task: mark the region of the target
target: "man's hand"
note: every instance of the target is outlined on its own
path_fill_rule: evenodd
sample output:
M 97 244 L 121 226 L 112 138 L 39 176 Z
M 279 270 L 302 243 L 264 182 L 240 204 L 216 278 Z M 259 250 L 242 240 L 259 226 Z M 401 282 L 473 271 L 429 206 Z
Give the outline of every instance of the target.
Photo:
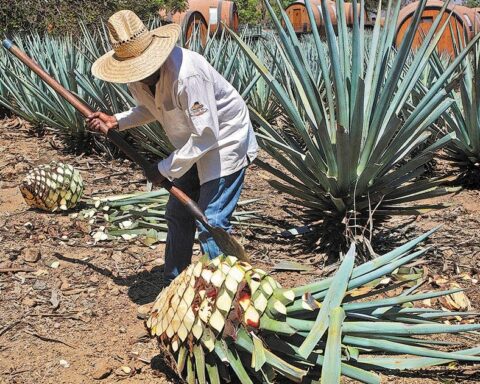
M 87 125 L 90 130 L 100 132 L 107 135 L 109 129 L 114 129 L 118 128 L 118 122 L 115 117 L 102 112 L 95 112 L 91 114 L 86 118 Z
M 145 170 L 145 175 L 150 182 L 155 186 L 161 186 L 162 184 L 166 179 L 160 172 L 157 165 L 152 165 L 149 169 Z

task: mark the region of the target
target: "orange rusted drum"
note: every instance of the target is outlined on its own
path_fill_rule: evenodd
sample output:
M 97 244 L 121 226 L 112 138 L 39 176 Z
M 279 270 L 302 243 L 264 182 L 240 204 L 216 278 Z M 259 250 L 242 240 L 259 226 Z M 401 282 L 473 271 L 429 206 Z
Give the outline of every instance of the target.
M 186 48 L 190 47 L 190 43 L 191 39 L 195 34 L 199 34 L 201 43 L 203 47 L 205 47 L 208 35 L 208 25 L 205 19 L 201 13 L 196 11 L 187 11 L 185 16 L 182 22 L 182 29 Z
M 303 0 L 298 0 L 287 7 L 285 11 L 291 22 L 296 33 L 308 33 L 312 31 L 305 3 Z M 324 25 L 321 4 L 321 0 L 311 0 L 310 2 L 314 16 L 317 28 L 323 27 Z M 333 25 L 336 25 L 337 16 L 336 13 L 336 4 L 332 1 L 328 1 L 327 6 Z
M 296 33 L 307 33 L 311 32 L 311 27 L 306 6 L 304 0 L 298 0 L 289 5 L 286 9 L 286 13 L 290 20 Z M 321 4 L 321 0 L 310 0 L 310 2 L 315 19 L 317 28 L 322 29 L 324 26 Z M 336 3 L 333 1 L 327 1 L 327 6 L 333 26 L 336 27 L 337 23 L 337 14 Z M 346 23 L 349 27 L 353 26 L 353 8 L 352 3 L 344 3 L 344 10 L 346 17 Z M 360 4 L 357 4 L 358 16 L 360 16 Z M 368 22 L 367 14 L 365 11 L 365 21 Z
M 168 14 L 161 10 L 159 13 L 162 18 L 167 21 L 177 23 L 181 25 L 185 20 L 187 13 L 197 12 L 201 14 L 206 23 L 211 35 L 221 30 L 222 22 L 235 31 L 238 31 L 239 20 L 237 6 L 233 1 L 219 0 L 189 0 L 187 12 L 179 12 L 172 14 Z
M 470 19 L 470 24 L 472 25 L 472 29 L 471 38 L 472 38 L 477 34 L 480 32 L 480 8 L 470 8 L 469 11 L 468 15 Z
M 346 20 L 347 27 L 348 26 L 353 26 L 354 21 L 353 4 L 351 3 L 345 3 L 344 5 L 344 9 Z M 361 6 L 358 2 L 357 5 L 357 17 L 360 17 L 361 7 Z M 364 12 L 365 18 L 365 23 L 367 20 L 367 12 Z
M 311 32 L 311 26 L 305 4 L 300 1 L 292 4 L 286 8 L 286 13 L 296 33 L 306 33 Z M 315 15 L 315 9 L 314 12 Z
M 456 5 L 456 6 L 449 5 L 443 16 L 437 31 L 441 29 L 442 26 L 447 20 L 450 15 L 449 26 L 446 27 L 437 45 L 437 49 L 439 53 L 448 53 L 452 58 L 455 54 L 455 46 L 469 41 L 479 29 L 479 18 L 474 9 Z M 414 37 L 412 48 L 418 48 L 438 15 L 444 3 L 438 0 L 429 0 L 426 5 L 421 17 L 420 25 Z M 406 6 L 400 11 L 397 23 L 397 30 L 395 44 L 399 47 L 411 22 L 419 2 L 415 2 Z
M 238 31 L 238 27 L 239 21 L 237 7 L 235 3 L 231 1 L 218 0 L 218 13 L 220 20 L 226 24 L 229 28 L 235 31 Z M 221 29 L 221 23 L 217 23 L 216 25 L 219 30 Z M 213 23 L 210 24 L 213 26 Z

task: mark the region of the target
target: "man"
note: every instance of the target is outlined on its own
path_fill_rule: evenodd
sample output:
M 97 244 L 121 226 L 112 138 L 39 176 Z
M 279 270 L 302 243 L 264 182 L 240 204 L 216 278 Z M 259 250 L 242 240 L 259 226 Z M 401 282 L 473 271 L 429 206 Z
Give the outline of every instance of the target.
M 92 67 L 92 73 L 102 80 L 120 83 L 128 83 L 128 87 L 137 102 L 136 106 L 127 111 L 110 116 L 101 112 L 94 113 L 87 118 L 87 125 L 94 130 L 102 130 L 100 125 L 103 121 L 108 129 L 124 130 L 159 120 L 170 141 L 176 149 L 165 159 L 158 163 L 158 178 L 154 182 L 158 185 L 166 177 L 196 201 L 204 211 L 211 224 L 230 230 L 230 219 L 237 203 L 242 189 L 246 167 L 256 157 L 257 145 L 246 105 L 236 90 L 199 54 L 175 46 L 180 30 L 178 25 L 172 23 L 149 32 L 134 12 L 126 10 L 115 13 L 108 21 L 108 29 L 113 50 L 97 60 Z M 168 283 L 190 264 L 195 231 L 195 220 L 172 195 L 167 205 L 166 215 L 168 230 L 165 258 L 165 279 Z M 205 228 L 198 222 L 199 240 L 203 251 L 211 258 L 217 257 L 221 252 Z

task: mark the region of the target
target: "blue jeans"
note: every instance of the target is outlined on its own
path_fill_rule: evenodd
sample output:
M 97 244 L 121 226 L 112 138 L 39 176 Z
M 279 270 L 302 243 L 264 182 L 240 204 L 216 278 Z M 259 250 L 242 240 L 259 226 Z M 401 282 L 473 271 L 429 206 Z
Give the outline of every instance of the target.
M 168 231 L 166 243 L 164 279 L 167 284 L 171 281 L 191 263 L 192 251 L 196 229 L 198 228 L 198 236 L 203 254 L 207 254 L 211 260 L 223 253 L 201 223 L 195 221 L 193 217 L 175 197 L 170 196 L 166 209 L 166 218 L 168 226 Z M 210 181 L 200 185 L 196 166 L 194 166 L 184 175 L 173 183 L 195 201 L 204 212 L 211 226 L 219 226 L 230 232 L 231 228 L 230 220 L 239 199 L 243 184 L 246 167 L 231 175 Z

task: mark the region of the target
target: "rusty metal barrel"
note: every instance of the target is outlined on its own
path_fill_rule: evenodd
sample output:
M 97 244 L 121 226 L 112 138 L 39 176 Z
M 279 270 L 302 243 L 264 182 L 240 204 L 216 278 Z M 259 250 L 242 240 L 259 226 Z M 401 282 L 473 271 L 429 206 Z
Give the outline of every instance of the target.
M 308 14 L 304 0 L 298 0 L 289 5 L 285 10 L 296 33 L 308 33 L 312 31 Z M 324 26 L 323 15 L 321 5 L 321 0 L 310 0 L 317 28 L 321 30 Z M 327 7 L 333 26 L 337 27 L 337 12 L 336 3 L 333 1 L 327 1 Z M 344 8 L 346 23 L 349 27 L 353 26 L 354 17 L 353 16 L 353 7 L 352 3 L 345 3 Z M 357 10 L 359 17 L 361 8 L 360 4 L 357 4 Z M 367 14 L 365 11 L 365 21 L 368 21 Z
M 189 22 L 193 22 L 191 15 L 196 12 L 202 16 L 207 26 L 207 31 L 212 35 L 221 30 L 222 22 L 234 31 L 238 31 L 239 21 L 237 6 L 233 1 L 221 0 L 189 0 L 186 12 L 168 13 L 168 14 L 161 10 L 159 13 L 162 18 L 170 22 L 177 23 L 185 27 L 185 30 L 190 30 L 187 25 Z
M 187 48 L 190 47 L 191 40 L 197 33 L 200 38 L 200 41 L 203 47 L 206 45 L 207 38 L 208 32 L 208 25 L 205 19 L 201 13 L 197 11 L 192 11 L 190 10 L 186 12 L 181 24 L 185 41 L 185 45 Z
M 354 20 L 354 16 L 353 9 L 354 11 L 353 4 L 351 3 L 345 3 L 344 5 L 344 9 L 346 20 L 347 27 L 348 26 L 353 26 Z M 357 17 L 361 16 L 360 15 L 361 8 L 360 4 L 357 3 Z
M 468 17 L 471 32 L 469 36 L 471 38 L 473 38 L 476 34 L 480 32 L 480 8 L 469 8 L 463 7 L 461 8 L 466 8 L 464 11 L 465 17 Z
M 289 5 L 285 10 L 286 13 L 289 18 L 296 33 L 310 33 L 312 29 L 305 3 L 303 0 L 298 0 Z M 324 24 L 321 4 L 321 0 L 310 0 L 317 28 L 321 28 Z M 328 1 L 327 5 L 333 25 L 336 25 L 336 7 L 334 1 Z
M 449 4 L 437 29 L 439 31 L 450 15 L 449 23 L 450 25 L 446 27 L 437 45 L 438 52 L 442 53 L 446 53 L 453 57 L 455 54 L 455 46 L 459 46 L 468 41 L 480 30 L 480 16 L 479 9 Z M 422 14 L 419 26 L 414 37 L 412 48 L 418 48 L 421 44 L 425 35 L 427 34 L 434 21 L 439 14 L 444 2 L 437 0 L 429 0 L 426 4 L 425 8 Z M 397 47 L 401 44 L 408 28 L 412 21 L 415 11 L 420 3 L 418 1 L 409 4 L 400 10 L 397 25 L 397 29 L 395 43 Z
M 238 31 L 239 24 L 239 20 L 237 6 L 235 2 L 231 1 L 218 0 L 218 7 L 217 11 L 221 21 L 225 23 L 229 28 L 235 31 Z M 217 28 L 221 28 L 221 24 L 217 23 Z

